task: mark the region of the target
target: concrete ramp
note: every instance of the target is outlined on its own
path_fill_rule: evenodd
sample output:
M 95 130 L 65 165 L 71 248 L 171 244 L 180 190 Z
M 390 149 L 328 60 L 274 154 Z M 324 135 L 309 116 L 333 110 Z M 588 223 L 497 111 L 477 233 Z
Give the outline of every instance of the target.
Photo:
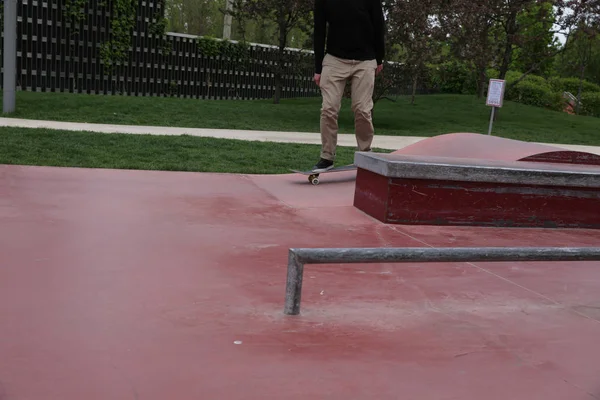
M 600 165 L 600 155 L 586 152 L 569 150 L 558 146 L 547 145 L 473 133 L 452 133 L 428 138 L 391 153 L 400 155 L 423 156 L 432 156 L 500 161 L 525 161 L 596 165 Z

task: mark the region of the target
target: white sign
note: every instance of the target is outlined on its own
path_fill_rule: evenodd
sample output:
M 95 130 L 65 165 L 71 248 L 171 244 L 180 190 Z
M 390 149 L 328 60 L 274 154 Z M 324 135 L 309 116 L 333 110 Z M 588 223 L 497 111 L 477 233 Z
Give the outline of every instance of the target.
M 501 108 L 503 104 L 503 101 L 505 89 L 505 81 L 497 79 L 490 79 L 489 83 L 487 100 L 486 101 L 486 105 Z

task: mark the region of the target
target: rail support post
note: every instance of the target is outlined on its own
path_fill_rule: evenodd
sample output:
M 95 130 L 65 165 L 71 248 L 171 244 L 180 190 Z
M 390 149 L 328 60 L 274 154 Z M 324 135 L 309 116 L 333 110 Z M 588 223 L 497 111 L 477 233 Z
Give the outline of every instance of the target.
M 287 315 L 298 315 L 300 312 L 301 295 L 302 289 L 304 264 L 299 260 L 293 249 L 289 249 L 286 289 L 285 305 L 284 312 Z

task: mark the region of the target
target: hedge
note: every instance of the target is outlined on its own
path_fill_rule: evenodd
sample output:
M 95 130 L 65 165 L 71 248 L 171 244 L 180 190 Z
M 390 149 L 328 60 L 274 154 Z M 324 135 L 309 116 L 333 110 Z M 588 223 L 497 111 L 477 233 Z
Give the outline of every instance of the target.
M 549 82 L 555 91 L 563 92 L 567 91 L 576 96 L 579 91 L 580 82 L 579 78 L 573 78 L 553 78 L 549 80 Z M 593 83 L 584 80 L 582 84 L 582 92 L 586 93 L 595 92 L 595 93 L 600 92 L 600 86 Z
M 562 97 L 562 93 L 554 90 L 547 80 L 542 77 L 533 74 L 528 75 L 517 84 L 513 86 L 510 86 L 521 77 L 522 73 L 515 71 L 509 71 L 506 76 L 507 85 L 508 89 L 506 93 L 506 99 L 524 104 L 545 108 L 557 111 L 562 111 L 565 105 L 565 101 Z
M 595 117 L 600 117 L 600 92 L 588 92 L 582 94 L 581 102 L 582 104 L 582 114 Z
M 546 108 L 557 111 L 561 111 L 564 107 L 565 103 L 560 93 L 552 91 L 548 84 L 541 84 L 532 80 L 523 80 L 516 85 L 508 88 L 506 95 L 506 99 L 528 105 Z
M 428 77 L 427 82 L 428 86 L 437 90 L 442 93 L 459 94 L 475 94 L 477 87 L 475 77 L 465 64 L 455 61 L 450 61 L 439 64 L 428 65 L 427 73 Z
M 522 73 L 518 71 L 508 71 L 505 78 L 508 89 L 505 96 L 506 100 L 518 102 L 523 104 L 545 108 L 557 111 L 563 111 L 566 105 L 566 101 L 562 96 L 563 92 L 567 91 L 577 96 L 580 82 L 578 78 L 551 78 L 547 80 L 541 76 L 529 74 L 516 85 L 510 86 L 521 77 Z M 439 64 L 429 65 L 427 71 L 427 85 L 442 93 L 463 94 L 476 94 L 477 82 L 472 71 L 467 68 L 466 64 L 454 60 Z M 600 117 L 600 86 L 587 81 L 583 81 L 582 101 L 583 105 L 581 113 L 590 116 Z M 487 69 L 487 78 L 497 78 L 499 74 L 496 69 Z

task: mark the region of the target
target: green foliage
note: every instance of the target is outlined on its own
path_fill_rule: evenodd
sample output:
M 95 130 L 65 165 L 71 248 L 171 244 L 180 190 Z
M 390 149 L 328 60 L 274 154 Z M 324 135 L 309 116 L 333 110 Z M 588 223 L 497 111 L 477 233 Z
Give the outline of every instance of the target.
M 168 19 L 163 17 L 161 12 L 157 11 L 153 18 L 153 22 L 149 24 L 148 31 L 149 33 L 158 37 L 159 39 L 158 50 L 160 54 L 167 55 L 172 49 L 172 44 L 170 39 L 165 36 L 166 35 L 169 22 Z M 164 0 L 161 3 L 161 9 L 164 10 Z
M 177 96 L 179 89 L 177 82 L 176 82 L 172 80 L 169 82 L 168 89 L 168 94 L 170 97 L 174 97 Z
M 111 70 L 117 64 L 128 59 L 128 53 L 131 43 L 132 32 L 135 26 L 138 2 L 135 0 L 113 0 L 112 16 L 110 29 L 111 35 L 111 39 L 101 45 L 100 50 L 101 59 L 106 66 Z
M 223 15 L 220 9 L 225 7 L 225 0 L 167 0 L 163 9 L 167 18 L 167 30 L 171 32 L 202 36 L 209 35 L 221 35 L 223 31 Z
M 579 93 L 580 79 L 575 77 L 569 78 L 554 78 L 549 80 L 551 85 L 554 90 L 562 92 L 567 91 L 576 96 Z M 600 92 L 600 86 L 585 80 L 582 83 L 582 92 L 586 93 L 589 92 Z
M 534 72 L 543 76 L 549 76 L 553 63 L 553 58 L 548 56 L 556 52 L 558 41 L 553 32 L 553 25 L 555 21 L 555 14 L 551 2 L 541 2 L 523 10 L 517 17 L 517 24 L 521 27 L 520 32 L 516 38 L 516 45 L 513 51 L 511 69 L 526 71 L 535 66 Z
M 595 117 L 600 117 L 600 92 L 587 92 L 582 94 L 582 100 L 581 98 L 582 108 L 582 114 Z
M 579 78 L 583 69 L 585 79 L 596 84 L 600 84 L 600 35 L 589 34 L 584 31 L 577 30 L 570 35 L 565 49 L 563 53 L 555 59 L 555 67 L 558 74 L 563 77 L 574 77 Z
M 545 108 L 556 111 L 561 111 L 565 104 L 560 92 L 553 91 L 549 84 L 543 78 L 536 76 L 529 76 L 516 85 L 510 85 L 510 83 L 522 75 L 513 73 L 510 79 L 507 75 L 507 91 L 505 97 L 506 99 L 528 105 Z
M 219 57 L 233 61 L 243 62 L 248 59 L 250 47 L 246 42 L 234 42 L 227 40 L 220 40 L 206 36 L 197 38 L 197 48 L 199 53 L 206 57 L 212 57 L 214 58 Z
M 532 83 L 536 85 L 545 87 L 550 90 L 552 90 L 552 88 L 549 84 L 547 80 L 540 76 L 533 74 L 529 74 L 522 80 L 521 80 L 519 84 L 522 82 Z M 508 71 L 506 75 L 505 79 L 508 85 L 510 85 L 520 79 L 523 73 L 519 71 Z
M 534 74 L 527 74 L 519 83 L 515 84 L 524 74 L 518 71 L 508 71 L 506 75 L 507 88 L 506 99 L 529 105 L 545 108 L 557 111 L 562 111 L 565 105 L 565 101 L 562 97 L 562 92 L 555 90 L 545 78 Z
M 168 20 L 165 18 L 161 16 L 159 12 L 157 12 L 154 17 L 155 22 L 149 24 L 148 31 L 151 34 L 158 36 L 164 35 L 166 33 L 166 29 L 168 24 Z
M 85 18 L 85 6 L 88 0 L 66 0 L 64 8 L 64 16 L 72 22 L 73 28 L 77 33 L 79 30 L 79 25 Z
M 462 94 L 475 94 L 477 86 L 472 72 L 466 64 L 458 61 L 448 61 L 443 63 L 430 65 L 428 73 L 428 84 L 443 93 Z
M 202 37 L 198 37 L 197 40 L 196 39 L 198 52 L 205 57 L 217 57 L 221 55 L 221 51 L 220 46 L 222 42 L 221 41 L 209 36 Z
M 127 60 L 131 42 L 132 32 L 135 26 L 138 4 L 137 0 L 113 0 L 111 14 L 110 29 L 111 39 L 105 42 L 100 45 L 100 58 L 108 70 L 112 70 L 116 64 Z M 71 21 L 74 34 L 78 34 L 80 23 L 85 20 L 85 7 L 88 0 L 65 0 L 65 2 L 63 14 L 67 20 Z M 165 29 L 166 23 L 160 24 L 154 29 Z M 102 1 L 97 5 L 100 7 L 107 7 L 107 2 Z

